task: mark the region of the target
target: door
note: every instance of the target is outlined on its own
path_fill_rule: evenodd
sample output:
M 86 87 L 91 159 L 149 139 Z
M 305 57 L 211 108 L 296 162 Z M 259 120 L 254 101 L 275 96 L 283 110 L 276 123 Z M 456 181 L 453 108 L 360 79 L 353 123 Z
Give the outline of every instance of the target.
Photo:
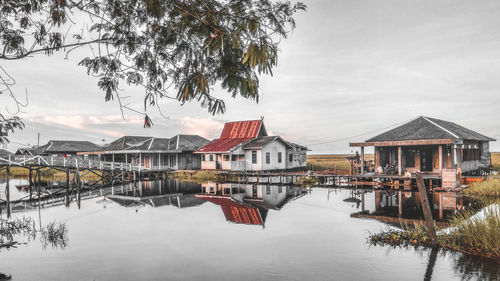
M 433 150 L 429 148 L 430 149 L 422 149 L 421 152 L 420 170 L 423 172 L 432 172 L 433 170 Z
M 148 156 L 144 156 L 144 168 L 150 168 L 150 157 Z

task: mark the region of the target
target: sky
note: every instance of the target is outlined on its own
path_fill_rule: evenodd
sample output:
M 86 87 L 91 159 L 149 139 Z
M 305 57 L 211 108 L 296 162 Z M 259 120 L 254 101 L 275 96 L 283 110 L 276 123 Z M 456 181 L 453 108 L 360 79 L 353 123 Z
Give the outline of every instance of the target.
M 165 100 L 160 104 L 165 119 L 155 110 L 150 111 L 154 124 L 152 128 L 143 128 L 142 116 L 128 111 L 124 120 L 116 101 L 104 103 L 104 94 L 97 87 L 97 79 L 86 74 L 86 70 L 77 64 L 84 54 L 78 53 L 70 55 L 67 59 L 61 54 L 48 57 L 41 55 L 18 61 L 0 62 L 2 66 L 16 79 L 15 92 L 22 98 L 27 90 L 29 105 L 21 115 L 27 127 L 10 135 L 11 143 L 6 147 L 12 151 L 22 146 L 36 145 L 39 132 L 41 145 L 50 140 L 89 140 L 101 145 L 124 135 L 139 135 L 159 137 L 170 137 L 179 133 L 198 134 L 209 139 L 217 138 L 225 121 L 260 119 L 262 115 L 269 133 L 309 147 L 311 154 L 350 153 L 349 142 L 363 141 L 395 126 L 423 115 L 453 122 L 500 140 L 500 1 L 430 0 L 426 1 L 392 0 L 304 0 L 308 12 L 299 12 L 296 17 L 297 27 L 281 44 L 278 64 L 273 76 L 261 76 L 259 103 L 241 98 L 231 98 L 230 94 L 218 91 L 216 95 L 225 99 L 227 110 L 225 114 L 213 116 L 194 102 L 181 106 L 177 101 Z M 123 87 L 121 95 L 130 96 L 129 102 L 139 110 L 144 93 L 139 87 Z M 0 97 L 0 103 L 13 111 L 12 103 L 4 95 Z M 500 151 L 500 142 L 490 143 L 491 151 Z

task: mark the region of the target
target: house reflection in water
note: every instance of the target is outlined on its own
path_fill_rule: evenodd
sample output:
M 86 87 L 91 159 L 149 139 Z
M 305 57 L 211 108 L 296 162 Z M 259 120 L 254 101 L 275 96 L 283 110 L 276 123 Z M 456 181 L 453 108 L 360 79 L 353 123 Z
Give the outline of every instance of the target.
M 181 182 L 177 180 L 167 179 L 162 180 L 156 180 L 139 182 L 134 185 L 133 183 L 119 187 L 112 194 L 105 197 L 123 206 L 128 207 L 142 205 L 150 205 L 154 207 L 157 207 L 169 205 L 182 208 L 197 206 L 206 202 L 193 196 L 201 191 L 201 186 L 199 183 L 189 182 Z
M 361 211 L 350 215 L 353 217 L 364 218 L 370 218 L 397 225 L 402 223 L 413 224 L 424 219 L 421 205 L 421 201 L 419 192 L 396 191 L 387 191 L 383 190 L 367 191 L 362 190 L 356 192 L 355 197 L 361 199 Z M 447 218 L 454 213 L 465 208 L 473 208 L 473 202 L 469 202 L 464 196 L 459 195 L 455 192 L 433 192 L 429 197 L 433 217 L 438 225 L 446 225 Z M 365 201 L 369 194 L 374 197 L 375 203 L 372 208 L 365 208 L 367 202 Z
M 224 215 L 227 221 L 239 224 L 260 225 L 264 227 L 269 209 L 280 210 L 289 200 L 297 198 L 305 193 L 305 189 L 299 188 L 292 188 L 287 186 L 267 185 L 238 184 L 226 183 L 206 183 L 202 185 L 202 194 L 195 195 L 196 197 L 213 203 L 221 206 Z

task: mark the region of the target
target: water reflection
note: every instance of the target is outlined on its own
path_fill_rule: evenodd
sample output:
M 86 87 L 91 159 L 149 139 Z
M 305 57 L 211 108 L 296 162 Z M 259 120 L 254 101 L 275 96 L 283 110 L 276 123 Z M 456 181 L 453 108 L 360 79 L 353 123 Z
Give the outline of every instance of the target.
M 401 279 L 407 276 L 412 280 L 479 279 L 498 280 L 500 273 L 494 262 L 460 254 L 450 254 L 422 249 L 419 255 L 412 247 L 405 252 L 397 248 L 386 254 L 388 247 L 373 247 L 368 249 L 365 240 L 367 231 L 377 231 L 385 226 L 378 221 L 399 225 L 400 218 L 417 221 L 421 219 L 420 200 L 418 192 L 396 192 L 364 189 L 316 188 L 308 189 L 283 185 L 273 185 L 212 183 L 200 184 L 167 179 L 141 182 L 81 191 L 80 196 L 82 210 L 75 207 L 76 194 L 70 194 L 71 206 L 66 208 L 63 193 L 56 193 L 56 185 L 52 186 L 53 195 L 40 199 L 40 213 L 45 223 L 54 219 L 68 223 L 63 236 L 57 222 L 51 226 L 53 235 L 47 236 L 45 249 L 32 250 L 34 242 L 15 251 L 3 251 L 0 261 L 16 279 L 27 269 L 23 266 L 26 258 L 41 259 L 49 254 L 53 257 L 44 261 L 59 273 L 59 280 L 77 279 L 126 280 L 140 279 L 132 269 L 119 267 L 128 262 L 140 262 L 144 280 L 163 280 L 171 267 L 182 273 L 171 279 L 182 280 L 198 279 L 206 275 L 206 279 L 234 280 L 239 277 L 243 280 L 256 279 L 256 269 L 263 274 L 262 280 L 285 280 L 316 279 L 327 280 L 333 276 L 339 276 L 338 280 L 382 280 L 391 274 Z M 434 216 L 443 223 L 451 213 L 475 206 L 457 194 L 435 192 L 430 198 Z M 14 202 L 12 207 L 15 214 L 37 216 L 38 201 L 30 202 Z M 87 265 L 97 277 L 87 278 L 85 267 L 63 268 L 60 263 L 98 260 Z M 228 261 L 221 274 L 208 269 L 213 267 L 206 262 L 227 256 L 236 257 Z M 373 270 L 373 274 L 356 270 L 359 260 Z M 20 198 L 28 193 L 22 189 L 12 191 L 13 198 Z M 48 272 L 32 269 L 46 280 L 53 280 Z M 141 206 L 146 212 L 135 213 L 132 207 Z M 408 265 L 395 268 L 386 266 L 399 262 Z M 377 219 L 373 220 L 354 219 L 350 216 Z M 191 264 L 199 264 L 200 268 L 192 269 Z M 81 274 L 66 275 L 75 270 Z M 319 276 L 308 275 L 312 270 Z M 144 236 L 149 239 L 130 239 Z M 21 250 L 19 255 L 9 253 Z M 52 247 L 57 247 L 58 251 L 52 251 Z M 44 189 L 50 191 L 50 185 Z
M 201 186 L 199 183 L 191 182 L 182 182 L 177 180 L 167 179 L 162 180 L 153 180 L 127 184 L 111 190 L 111 194 L 106 196 L 106 198 L 125 207 L 131 207 L 149 205 L 155 207 L 168 206 L 168 205 L 180 208 L 184 208 L 197 206 L 202 204 L 206 201 L 197 198 L 193 195 L 201 192 Z
M 307 190 L 300 187 L 296 187 L 272 185 L 244 184 L 210 182 L 202 184 L 202 194 L 194 195 L 198 198 L 221 206 L 224 215 L 227 221 L 239 224 L 260 225 L 264 227 L 269 210 L 280 210 L 288 201 L 297 199 L 305 194 Z
M 343 200 L 346 202 L 353 202 L 357 204 L 357 209 L 361 204 L 361 210 L 352 214 L 351 217 L 364 218 L 370 218 L 375 219 L 398 226 L 402 223 L 412 224 L 424 219 L 419 192 L 386 190 L 353 190 L 350 197 Z M 435 221 L 438 226 L 448 226 L 447 219 L 456 212 L 467 209 L 476 209 L 478 203 L 456 192 L 432 192 L 429 196 L 432 214 Z M 374 193 L 371 199 L 373 203 L 372 208 L 365 208 L 366 204 L 366 194 Z

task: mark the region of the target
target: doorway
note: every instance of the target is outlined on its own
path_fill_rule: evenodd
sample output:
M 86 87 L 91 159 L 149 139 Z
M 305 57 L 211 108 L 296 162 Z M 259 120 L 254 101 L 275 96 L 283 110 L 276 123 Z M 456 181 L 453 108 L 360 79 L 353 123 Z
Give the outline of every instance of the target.
M 432 172 L 433 170 L 433 151 L 431 148 L 427 148 L 425 149 L 421 149 L 420 154 L 421 152 L 420 170 L 423 172 Z

